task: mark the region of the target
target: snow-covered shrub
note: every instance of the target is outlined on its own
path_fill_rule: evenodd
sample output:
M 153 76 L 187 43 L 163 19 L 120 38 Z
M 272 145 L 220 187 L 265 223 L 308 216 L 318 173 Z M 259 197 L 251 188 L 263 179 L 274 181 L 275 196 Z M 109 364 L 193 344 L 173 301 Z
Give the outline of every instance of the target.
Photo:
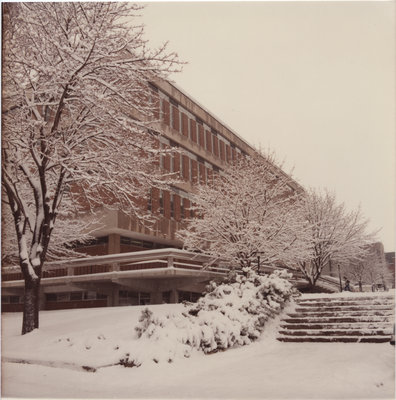
M 289 280 L 291 275 L 283 270 L 277 270 L 271 274 L 261 276 L 248 268 L 243 275 L 238 275 L 228 283 L 217 285 L 213 283 L 210 291 L 198 301 L 194 308 L 190 309 L 190 315 L 195 315 L 200 326 L 206 326 L 210 328 L 210 340 L 207 333 L 200 346 L 206 353 L 218 350 L 222 350 L 235 345 L 243 345 L 248 344 L 259 337 L 267 320 L 280 313 L 286 303 L 295 292 Z
M 211 283 L 205 296 L 201 297 L 195 305 L 186 306 L 186 312 L 175 314 L 170 314 L 165 317 L 157 317 L 148 309 L 144 310 L 135 329 L 138 339 L 142 341 L 150 341 L 151 347 L 150 357 L 154 362 L 165 361 L 170 362 L 177 357 L 190 357 L 192 350 L 200 350 L 207 354 L 239 345 L 246 345 L 257 339 L 263 330 L 267 320 L 280 313 L 284 306 L 296 293 L 290 281 L 291 276 L 287 271 L 277 270 L 269 275 L 260 275 L 249 269 L 244 271 L 244 275 L 237 275 L 222 284 Z M 123 365 L 139 365 L 143 362 L 139 355 L 130 353 L 123 360 Z M 145 354 L 144 359 L 149 355 Z

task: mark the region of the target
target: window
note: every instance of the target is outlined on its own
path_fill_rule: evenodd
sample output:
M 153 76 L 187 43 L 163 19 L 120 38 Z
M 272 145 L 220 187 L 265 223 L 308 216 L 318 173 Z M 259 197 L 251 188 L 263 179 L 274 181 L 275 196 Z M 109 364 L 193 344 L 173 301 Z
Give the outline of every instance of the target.
M 150 304 L 151 299 L 150 297 L 150 293 L 139 292 L 139 305 L 145 305 Z
M 180 177 L 183 178 L 184 176 L 184 171 L 183 156 L 184 155 L 180 154 Z
M 185 215 L 184 200 L 185 199 L 181 198 L 180 209 L 180 211 L 181 219 L 185 219 Z
M 175 154 L 170 154 L 170 172 L 173 172 L 171 173 L 175 172 Z
M 189 162 L 189 181 L 192 181 L 192 175 L 193 177 L 192 168 L 192 162 L 191 158 L 188 158 Z
M 199 185 L 200 181 L 200 163 L 197 163 L 197 182 Z
M 162 299 L 163 303 L 169 304 L 171 299 L 171 291 L 167 291 L 162 293 Z
M 11 295 L 9 296 L 3 296 L 1 297 L 2 301 L 2 303 L 7 304 L 18 304 L 23 303 L 23 297 L 21 296 L 15 295 Z
M 181 110 L 180 110 L 178 114 L 179 116 L 179 133 L 183 134 L 184 125 L 183 122 L 183 114 Z
M 182 291 L 178 291 L 179 298 L 179 302 L 187 301 L 188 302 L 195 302 L 202 296 L 200 293 L 194 292 Z
M 173 127 L 174 125 L 173 122 L 174 117 L 173 114 L 173 108 L 174 107 L 170 106 L 170 114 L 169 112 L 170 116 L 170 127 L 174 128 Z
M 75 301 L 82 300 L 83 298 L 83 292 L 71 292 L 70 295 L 70 300 L 73 301 L 73 300 Z
M 55 293 L 47 293 L 46 296 L 46 301 L 57 301 L 57 294 Z
M 160 97 L 159 102 L 159 117 L 162 122 L 164 119 L 163 103 L 163 99 Z
M 96 299 L 96 292 L 92 291 L 87 291 L 89 292 L 85 292 L 84 299 L 87 300 L 92 300 Z
M 70 301 L 70 293 L 58 293 L 57 296 L 57 301 L 59 302 L 63 302 Z
M 164 163 L 165 165 L 164 159 L 165 161 L 165 157 L 162 151 L 160 154 L 160 167 L 163 168 L 164 168 Z M 163 143 L 160 143 L 160 150 L 163 150 L 164 146 Z
M 152 210 L 152 189 L 150 189 L 148 195 L 148 197 L 147 210 L 151 212 Z
M 164 201 L 163 192 L 164 191 L 160 190 L 159 199 L 159 212 L 162 214 L 164 214 Z
M 174 218 L 175 214 L 174 209 L 175 211 L 174 206 L 174 196 L 171 192 L 170 197 L 170 217 L 173 218 Z

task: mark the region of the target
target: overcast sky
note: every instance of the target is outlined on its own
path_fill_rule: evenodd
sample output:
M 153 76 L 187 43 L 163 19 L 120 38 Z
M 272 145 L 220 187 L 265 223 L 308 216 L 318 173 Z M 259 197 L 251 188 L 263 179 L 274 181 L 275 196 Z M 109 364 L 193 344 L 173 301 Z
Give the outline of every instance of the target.
M 177 52 L 181 59 L 188 62 L 182 73 L 172 76 L 175 83 L 250 143 L 274 150 L 280 160 L 284 160 L 286 173 L 294 166 L 293 177 L 305 187 L 327 188 L 335 192 L 339 201 L 345 202 L 349 209 L 361 206 L 363 212 L 370 220 L 372 229 L 382 228 L 378 236 L 385 246 L 385 251 L 394 251 L 395 219 L 394 215 L 395 151 L 395 2 L 369 2 L 248 2 L 149 3 L 143 14 L 147 37 L 154 46 L 169 39 L 169 49 Z

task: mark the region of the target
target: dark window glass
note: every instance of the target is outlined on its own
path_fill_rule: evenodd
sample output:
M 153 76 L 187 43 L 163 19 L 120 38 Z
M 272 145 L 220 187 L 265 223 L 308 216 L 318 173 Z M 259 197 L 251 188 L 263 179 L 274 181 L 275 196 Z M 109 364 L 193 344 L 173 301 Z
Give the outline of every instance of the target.
M 83 292 L 71 292 L 70 295 L 70 299 L 71 301 L 75 301 L 82 300 L 83 298 Z
M 55 293 L 47 293 L 46 296 L 46 301 L 57 301 L 57 294 Z

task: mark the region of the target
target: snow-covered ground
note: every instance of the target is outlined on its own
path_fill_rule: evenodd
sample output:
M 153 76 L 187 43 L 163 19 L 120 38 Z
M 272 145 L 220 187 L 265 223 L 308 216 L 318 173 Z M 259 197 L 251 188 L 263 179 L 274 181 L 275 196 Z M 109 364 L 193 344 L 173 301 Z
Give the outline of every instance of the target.
M 135 339 L 134 330 L 143 307 L 119 307 L 94 309 L 51 311 L 42 312 L 40 329 L 24 336 L 20 336 L 21 314 L 2 314 L 2 397 L 82 398 L 194 398 L 327 399 L 339 398 L 346 399 L 393 399 L 395 394 L 395 358 L 394 347 L 389 344 L 297 343 L 285 343 L 274 340 L 278 321 L 270 322 L 261 340 L 250 345 L 210 355 L 197 352 L 187 359 L 177 359 L 173 362 L 148 362 L 137 368 L 127 368 L 113 365 L 126 350 L 148 352 L 147 343 Z M 183 306 L 179 305 L 149 306 L 158 315 L 180 311 Z M 82 365 L 97 368 L 96 372 L 87 372 L 81 369 Z M 32 364 L 20 364 L 16 360 L 24 360 Z

